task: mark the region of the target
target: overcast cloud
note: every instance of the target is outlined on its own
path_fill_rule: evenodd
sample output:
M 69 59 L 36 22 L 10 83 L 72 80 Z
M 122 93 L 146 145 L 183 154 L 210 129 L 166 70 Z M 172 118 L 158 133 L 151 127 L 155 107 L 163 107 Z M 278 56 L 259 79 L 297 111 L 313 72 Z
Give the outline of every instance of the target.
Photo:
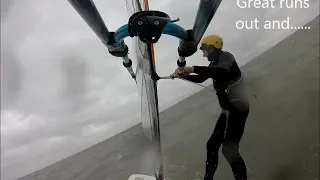
M 12 180 L 44 167 L 91 146 L 140 122 L 139 103 L 135 84 L 126 70 L 122 65 L 122 60 L 111 56 L 95 35 L 66 0 L 30 0 L 26 1 L 16 0 L 1 0 L 1 180 Z M 306 9 L 242 9 L 238 8 L 235 0 L 223 0 L 220 7 L 208 29 L 207 33 L 217 33 L 224 37 L 226 49 L 235 55 L 240 65 L 244 64 L 257 55 L 292 33 L 292 30 L 236 30 L 235 23 L 239 20 L 252 20 L 256 17 L 262 21 L 268 19 L 276 19 L 283 20 L 290 15 L 291 26 L 301 26 L 319 15 L 319 0 L 309 0 L 310 8 Z M 195 17 L 198 1 L 172 0 L 151 0 L 150 4 L 151 8 L 164 11 L 170 15 L 172 19 L 181 18 L 179 24 L 186 28 L 191 28 Z M 179 80 L 164 80 L 159 82 L 159 100 L 161 111 L 201 89 L 201 87 Z M 178 40 L 168 36 L 164 35 L 155 46 L 158 75 L 166 76 L 172 73 L 176 66 Z M 109 29 L 113 31 L 128 21 L 125 0 L 96 0 L 96 5 Z M 194 56 L 187 59 L 187 65 L 207 65 L 207 61 L 203 58 L 201 53 L 197 52 Z M 125 39 L 131 50 L 132 48 L 131 39 Z M 203 84 L 211 84 L 210 80 Z

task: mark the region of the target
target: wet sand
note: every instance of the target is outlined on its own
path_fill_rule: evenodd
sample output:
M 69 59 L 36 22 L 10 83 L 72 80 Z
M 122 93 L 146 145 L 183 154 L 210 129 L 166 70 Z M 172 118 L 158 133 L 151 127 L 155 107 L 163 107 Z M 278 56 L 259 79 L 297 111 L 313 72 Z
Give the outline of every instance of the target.
M 250 101 L 251 107 L 240 149 L 242 155 L 248 167 L 249 180 L 319 180 L 319 17 L 307 24 L 312 28 L 308 30 L 300 30 L 290 36 L 242 67 Z M 184 100 L 162 112 L 160 116 L 162 145 L 164 157 L 164 172 L 167 180 L 186 180 L 199 179 L 203 177 L 206 154 L 205 145 L 212 132 L 220 111 L 211 85 L 203 90 Z M 19 179 L 20 180 L 126 180 L 132 173 L 147 173 L 149 168 L 147 159 L 146 147 L 148 142 L 141 131 L 141 125 L 139 124 L 127 130 L 88 149 L 52 165 Z M 220 152 L 219 164 L 214 180 L 228 180 L 233 179 L 231 168 Z

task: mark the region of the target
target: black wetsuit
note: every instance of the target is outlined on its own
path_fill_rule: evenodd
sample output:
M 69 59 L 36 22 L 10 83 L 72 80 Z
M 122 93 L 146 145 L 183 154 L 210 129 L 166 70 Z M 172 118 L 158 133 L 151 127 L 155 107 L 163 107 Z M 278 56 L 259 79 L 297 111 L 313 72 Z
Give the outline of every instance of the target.
M 234 56 L 230 53 L 225 51 L 222 51 L 214 55 L 209 55 L 208 60 L 212 62 L 208 67 L 204 66 L 194 66 L 194 72 L 198 75 L 190 75 L 183 78 L 198 83 L 203 82 L 209 78 L 213 78 L 213 85 L 221 107 L 223 109 L 217 122 L 213 133 L 207 143 L 207 150 L 206 171 L 204 180 L 212 180 L 218 164 L 218 152 L 221 145 L 223 144 L 222 152 L 225 157 L 231 166 L 234 175 L 236 180 L 247 180 L 246 167 L 245 163 L 239 153 L 239 144 L 244 131 L 246 119 L 249 113 L 249 104 L 243 93 L 242 78 L 241 72 L 235 60 Z

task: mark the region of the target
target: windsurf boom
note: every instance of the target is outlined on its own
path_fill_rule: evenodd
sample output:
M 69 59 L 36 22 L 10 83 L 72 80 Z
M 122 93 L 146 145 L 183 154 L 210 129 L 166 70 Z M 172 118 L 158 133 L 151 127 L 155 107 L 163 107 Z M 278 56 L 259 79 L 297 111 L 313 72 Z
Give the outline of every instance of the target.
M 141 118 L 144 135 L 150 140 L 150 144 L 154 152 L 156 159 L 154 163 L 154 177 L 138 174 L 130 176 L 129 180 L 137 180 L 145 178 L 144 180 L 163 180 L 163 161 L 161 147 L 158 100 L 157 89 L 157 82 L 160 78 L 156 71 L 156 64 L 153 44 L 158 41 L 162 34 L 170 35 L 179 39 L 179 45 L 178 50 L 179 58 L 177 62 L 178 67 L 184 67 L 186 64 L 185 58 L 191 56 L 197 51 L 197 47 L 199 42 L 206 30 L 218 8 L 222 0 L 200 0 L 193 28 L 187 30 L 173 22 L 177 20 L 171 20 L 169 16 L 165 13 L 160 11 L 153 11 L 149 10 L 149 5 L 148 0 L 126 0 L 127 6 L 127 10 L 130 16 L 128 22 L 115 31 L 110 32 L 107 28 L 102 19 L 92 0 L 68 0 L 73 7 L 90 27 L 107 48 L 110 54 L 116 57 L 121 57 L 123 60 L 123 65 L 128 71 L 132 77 L 136 82 L 141 102 Z M 134 46 L 136 54 L 137 65 L 135 74 L 132 68 L 132 62 L 128 55 L 128 48 L 124 41 L 125 37 L 130 37 L 134 38 Z

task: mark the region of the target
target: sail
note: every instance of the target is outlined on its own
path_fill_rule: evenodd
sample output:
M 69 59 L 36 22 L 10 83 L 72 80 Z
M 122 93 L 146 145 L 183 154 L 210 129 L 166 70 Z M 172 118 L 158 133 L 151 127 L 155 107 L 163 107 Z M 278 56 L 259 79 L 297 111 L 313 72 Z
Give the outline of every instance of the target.
M 134 37 L 133 40 L 137 63 L 136 74 L 136 79 L 139 97 L 140 97 L 140 105 L 142 126 L 143 132 L 146 137 L 150 140 L 150 145 L 154 151 L 153 153 L 155 158 L 154 165 L 154 172 L 157 180 L 162 180 L 163 178 L 162 171 L 163 167 L 162 162 L 162 156 L 160 139 L 159 116 L 158 102 L 157 87 L 157 83 L 154 77 L 156 71 L 154 51 L 153 43 L 145 43 L 141 41 L 138 37 Z M 127 9 L 130 15 L 134 14 L 133 13 L 145 10 L 149 10 L 148 0 L 126 0 L 127 5 Z

